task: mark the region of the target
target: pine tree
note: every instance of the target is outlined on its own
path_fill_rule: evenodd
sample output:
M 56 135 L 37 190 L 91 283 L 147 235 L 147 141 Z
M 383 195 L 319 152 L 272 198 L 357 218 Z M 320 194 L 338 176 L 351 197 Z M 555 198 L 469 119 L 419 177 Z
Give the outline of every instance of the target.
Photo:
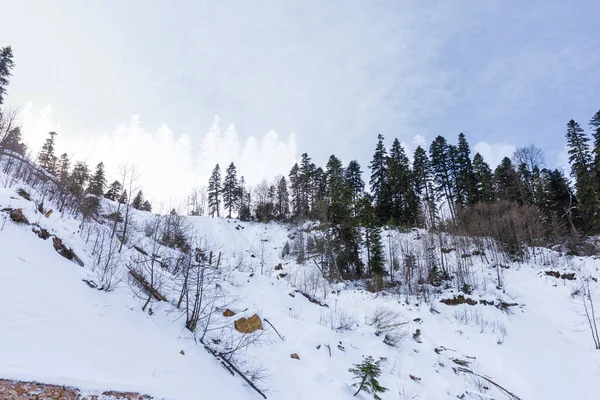
M 331 155 L 326 166 L 326 195 L 329 211 L 329 217 L 331 222 L 335 224 L 339 224 L 345 216 L 345 213 L 348 209 L 348 199 L 344 176 L 345 172 L 341 161 L 335 155 Z
M 484 160 L 480 153 L 476 153 L 473 159 L 473 172 L 475 184 L 473 201 L 476 203 L 481 202 L 490 202 L 494 200 L 493 185 L 493 175 L 490 167 Z
M 69 184 L 68 184 L 70 192 L 77 197 L 83 197 L 87 183 L 90 177 L 89 169 L 86 163 L 81 161 L 75 163 L 69 180 Z
M 18 154 L 25 155 L 27 151 L 27 147 L 22 141 L 22 137 L 21 130 L 18 126 L 9 130 L 4 138 L 0 142 L 0 147 Z M 2 119 L 0 115 L 0 121 Z
M 375 400 L 382 400 L 378 393 L 385 393 L 388 389 L 382 386 L 377 379 L 381 374 L 381 369 L 378 362 L 375 362 L 372 356 L 365 357 L 362 362 L 354 365 L 354 367 L 348 370 L 354 375 L 354 379 L 358 381 L 351 386 L 358 388 L 354 395 L 355 397 L 359 392 L 364 391 L 367 393 L 372 394 Z
M 209 180 L 208 191 L 208 204 L 210 211 L 210 215 L 214 217 L 214 216 L 219 217 L 220 213 L 219 214 L 221 199 L 222 191 L 221 174 L 219 164 L 214 167 L 211 176 Z
M 142 206 L 141 210 L 144 211 L 150 212 L 152 211 L 152 207 L 151 203 L 147 200 L 145 200 Z
M 111 183 L 107 191 L 104 196 L 105 197 L 110 200 L 115 201 L 118 199 L 122 191 L 122 186 L 120 182 L 118 181 L 113 181 L 115 182 Z
M 13 55 L 11 46 L 7 46 L 0 49 L 0 107 L 3 103 L 4 97 L 7 93 L 6 88 L 9 82 L 8 79 L 11 75 L 11 71 L 14 66 Z
M 452 218 L 455 216 L 454 207 L 455 203 L 454 188 L 453 190 L 454 184 L 452 178 L 452 170 L 453 168 L 450 154 L 451 152 L 450 147 L 445 138 L 441 136 L 437 136 L 431 144 L 429 152 L 430 154 L 430 161 L 435 183 L 435 190 L 438 196 L 446 199 Z
M 289 174 L 290 186 L 292 201 L 292 213 L 294 217 L 300 216 L 302 207 L 301 185 L 300 176 L 300 171 L 299 167 L 296 162 L 291 169 Z
M 347 188 L 348 186 L 350 190 L 351 200 L 351 204 L 353 216 L 357 216 L 357 204 L 362 195 L 364 191 L 365 184 L 362 177 L 362 172 L 360 164 L 355 160 L 351 160 L 345 170 L 345 177 Z
M 88 188 L 88 193 L 98 196 L 102 196 L 103 193 L 106 186 L 106 181 L 104 168 L 104 164 L 101 162 L 97 164 L 95 172 L 93 176 L 90 181 Z
M 63 153 L 60 157 L 58 161 L 57 175 L 59 180 L 60 185 L 66 185 L 69 179 L 70 162 L 67 153 Z
M 597 184 L 596 189 L 597 196 L 600 196 L 600 111 L 598 111 L 592 118 L 589 123 L 590 127 L 592 130 L 592 137 L 594 138 L 593 151 L 593 155 L 594 155 L 592 171 L 594 180 Z
M 226 174 L 223 184 L 223 204 L 226 210 L 228 210 L 228 218 L 231 218 L 233 210 L 237 209 L 239 201 L 239 197 L 238 182 L 237 177 L 236 168 L 233 162 L 227 167 Z
M 287 220 L 289 213 L 289 194 L 288 189 L 287 182 L 284 176 L 276 178 L 276 200 L 277 218 L 280 220 Z
M 582 223 L 581 216 L 577 208 L 577 200 L 569 184 L 568 180 L 560 170 L 556 169 L 551 171 L 545 170 L 541 173 L 545 176 L 544 183 L 544 199 L 540 206 L 551 222 L 557 222 L 561 224 L 561 229 L 559 234 L 570 232 L 577 237 L 577 230 L 582 227 Z
M 132 202 L 132 206 L 133 208 L 138 210 L 142 210 L 143 206 L 143 205 L 145 201 L 142 190 L 139 190 Z
M 387 151 L 383 143 L 384 139 L 383 135 L 379 134 L 375 152 L 369 166 L 371 173 L 370 181 L 369 182 L 375 205 L 380 223 L 385 223 L 389 218 L 389 211 L 391 207 L 390 191 L 387 186 L 388 180 L 388 162 Z
M 567 140 L 569 159 L 571 166 L 571 175 L 575 180 L 575 185 L 579 208 L 588 224 L 591 229 L 596 227 L 598 212 L 598 197 L 596 191 L 596 187 L 591 170 L 592 164 L 592 157 L 589 146 L 589 139 L 585 134 L 582 128 L 572 119 L 567 125 L 567 132 L 566 136 Z
M 57 159 L 54 153 L 55 140 L 56 132 L 49 132 L 49 138 L 47 138 L 42 148 L 38 157 L 38 162 L 41 168 L 45 169 L 48 173 L 54 174 L 55 172 Z
M 300 216 L 305 217 L 309 215 L 311 204 L 315 190 L 315 179 L 316 167 L 314 163 L 312 163 L 310 158 L 307 153 L 303 153 L 301 157 L 301 162 L 299 168 L 299 173 L 298 175 L 300 187 Z
M 470 157 L 470 147 L 465 137 L 464 133 L 460 133 L 458 138 L 457 157 L 458 172 L 457 179 L 457 185 L 462 196 L 457 200 L 464 206 L 474 203 L 476 195 L 474 173 Z
M 494 172 L 495 192 L 498 200 L 505 200 L 511 202 L 516 202 L 522 204 L 522 198 L 519 186 L 519 178 L 509 157 L 504 157 L 500 164 Z
M 240 220 L 244 221 L 248 221 L 251 217 L 250 202 L 250 193 L 246 191 L 245 177 L 244 179 L 243 175 L 240 179 L 238 187 L 238 199 L 239 197 L 238 213 Z
M 418 208 L 424 215 L 424 220 L 426 221 L 430 228 L 434 228 L 436 224 L 436 214 L 437 216 L 435 201 L 431 188 L 432 179 L 431 174 L 431 167 L 429 159 L 425 150 L 419 145 L 415 150 L 413 158 L 412 176 L 412 180 L 414 191 L 417 197 L 418 204 Z
M 405 152 L 398 139 L 395 139 L 392 146 L 387 162 L 388 176 L 386 187 L 389 191 L 390 206 L 386 214 L 380 209 L 380 217 L 390 220 L 395 226 L 409 227 L 415 224 L 418 219 L 418 201 L 411 178 L 412 172 L 410 169 L 410 164 Z

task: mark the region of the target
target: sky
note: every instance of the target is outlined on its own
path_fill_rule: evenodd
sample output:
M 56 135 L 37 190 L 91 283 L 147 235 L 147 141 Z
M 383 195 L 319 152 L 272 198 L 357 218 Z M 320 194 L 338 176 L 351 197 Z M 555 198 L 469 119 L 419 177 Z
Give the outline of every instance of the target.
M 228 1 L 90 0 L 1 0 L 0 46 L 12 45 L 16 63 L 6 103 L 19 109 L 26 139 L 34 151 L 41 146 L 49 130 L 57 130 L 57 149 L 92 165 L 103 160 L 113 180 L 124 163 L 136 164 L 144 191 L 155 201 L 173 202 L 183 198 L 192 188 L 205 184 L 216 162 L 223 171 L 232 160 L 251 184 L 288 172 L 304 151 L 320 166 L 334 153 L 345 162 L 356 158 L 366 172 L 379 132 L 385 136 L 388 147 L 398 137 L 410 154 L 418 144 L 426 144 L 440 134 L 452 142 L 464 131 L 474 152 L 479 151 L 492 166 L 519 147 L 533 142 L 544 149 L 548 166 L 565 165 L 564 135 L 566 123 L 573 118 L 584 127 L 600 106 L 600 2 L 592 0 L 565 1 L 545 0 L 467 0 L 459 1 L 401 0 L 232 0 Z

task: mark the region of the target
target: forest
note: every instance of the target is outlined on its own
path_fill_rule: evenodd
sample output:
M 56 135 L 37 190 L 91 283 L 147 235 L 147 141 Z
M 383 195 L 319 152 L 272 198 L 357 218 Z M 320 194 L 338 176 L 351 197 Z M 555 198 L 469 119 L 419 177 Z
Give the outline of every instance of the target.
M 383 134 L 377 136 L 372 159 L 365 170 L 355 159 L 345 163 L 332 153 L 325 166 L 317 166 L 306 152 L 291 168 L 287 177 L 280 176 L 251 187 L 236 169 L 234 159 L 223 172 L 218 164 L 214 167 L 207 187 L 193 191 L 187 199 L 187 211 L 171 210 L 170 215 L 186 214 L 233 218 L 245 221 L 300 223 L 312 220 L 323 234 L 315 245 L 321 255 L 320 267 L 330 279 L 358 279 L 372 276 L 381 288 L 385 271 L 386 256 L 382 244 L 382 229 L 408 230 L 418 228 L 473 237 L 490 237 L 502 244 L 504 251 L 518 259 L 526 246 L 563 246 L 574 255 L 591 251 L 585 239 L 600 232 L 600 110 L 587 123 L 588 132 L 574 120 L 567 121 L 565 131 L 570 167 L 568 174 L 547 166 L 541 149 L 533 144 L 518 148 L 510 158 L 506 157 L 496 166 L 489 165 L 479 153 L 473 155 L 465 134 L 459 133 L 455 141 L 438 135 L 427 148 L 418 146 L 410 159 L 397 137 L 387 149 Z M 23 140 L 16 110 L 0 108 L 0 156 L 34 160 L 47 174 L 39 179 L 52 180 L 58 189 L 51 197 L 59 199 L 60 211 L 81 216 L 82 224 L 99 216 L 102 196 L 124 206 L 110 215 L 116 221 L 127 221 L 129 208 L 152 212 L 152 206 L 136 183 L 135 168 L 126 168 L 118 178 L 109 183 L 102 161 L 92 168 L 85 161 L 70 160 L 67 154 L 56 154 L 57 132 L 50 132 L 38 155 L 31 154 Z M 8 46 L 0 49 L 0 107 L 4 101 L 14 63 L 12 48 Z M 181 249 L 190 248 L 181 237 L 177 245 Z M 361 254 L 366 249 L 366 260 Z M 368 182 L 362 176 L 369 174 Z

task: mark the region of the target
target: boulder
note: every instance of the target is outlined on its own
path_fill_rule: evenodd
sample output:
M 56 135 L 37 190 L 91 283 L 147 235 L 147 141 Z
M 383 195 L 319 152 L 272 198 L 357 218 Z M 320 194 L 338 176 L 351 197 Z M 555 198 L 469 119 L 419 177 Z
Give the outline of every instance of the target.
M 236 313 L 229 309 L 227 309 L 223 312 L 223 316 L 227 317 L 231 317 L 235 315 L 236 315 Z
M 10 213 L 10 217 L 14 222 L 18 223 L 29 224 L 29 222 L 22 212 L 22 209 L 18 209 L 12 210 Z
M 236 330 L 242 333 L 251 333 L 261 329 L 263 330 L 262 321 L 258 315 L 255 314 L 249 318 L 245 318 L 243 317 L 235 321 L 234 325 Z

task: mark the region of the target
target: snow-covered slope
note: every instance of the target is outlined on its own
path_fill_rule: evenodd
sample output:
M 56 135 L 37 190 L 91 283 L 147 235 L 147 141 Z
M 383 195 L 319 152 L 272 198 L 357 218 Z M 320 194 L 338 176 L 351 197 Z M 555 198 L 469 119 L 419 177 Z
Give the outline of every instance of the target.
M 237 317 L 258 314 L 263 320 L 263 331 L 236 359 L 244 361 L 244 370 L 264 375 L 257 383 L 269 399 L 351 399 L 354 393 L 353 378 L 348 369 L 368 354 L 381 361 L 382 373 L 379 381 L 390 390 L 380 396 L 386 400 L 429 399 L 493 399 L 511 398 L 505 390 L 527 400 L 569 399 L 596 400 L 600 391 L 600 351 L 594 350 L 589 332 L 585 328 L 575 291 L 579 282 L 546 275 L 547 266 L 512 263 L 503 268 L 503 290 L 496 290 L 493 283 L 496 272 L 482 257 L 473 257 L 471 268 L 479 280 L 478 288 L 466 299 L 493 301 L 495 305 L 446 305 L 439 301 L 459 294 L 449 289 L 442 292 L 409 296 L 400 291 L 370 293 L 361 282 L 328 285 L 311 262 L 301 265 L 280 254 L 293 229 L 279 224 L 242 223 L 234 220 L 190 217 L 186 220 L 211 242 L 215 252 L 221 252 L 219 285 L 227 294 L 227 307 L 238 314 L 227 319 L 218 308 L 215 319 L 222 328 L 207 332 L 207 341 L 219 346 Z M 87 264 L 83 268 L 57 254 L 50 239 L 42 241 L 29 226 L 12 222 L 5 211 L 0 214 L 0 378 L 20 379 L 74 385 L 90 391 L 107 389 L 137 391 L 169 399 L 260 399 L 259 395 L 221 366 L 185 328 L 181 313 L 175 309 L 176 291 L 166 284 L 164 289 L 170 302 L 152 302 L 153 315 L 142 311 L 143 301 L 134 296 L 125 280 L 109 293 L 90 288 L 81 279 L 97 279 L 90 267 L 92 248 L 78 222 L 55 211 L 48 219 L 38 212 L 34 203 L 18 196 L 15 187 L 0 190 L 0 208 L 22 209 L 27 219 L 61 238 Z M 599 277 L 600 259 L 564 256 L 545 250 L 554 260 L 551 268 Z M 131 244 L 150 246 L 143 229 L 153 215 L 135 212 Z M 419 243 L 419 232 L 404 233 L 404 239 Z M 495 306 L 500 301 L 519 304 L 503 309 Z M 301 292 L 309 295 L 322 305 L 310 301 Z M 387 321 L 372 323 L 376 315 Z M 370 396 L 362 393 L 356 397 L 369 400 Z

